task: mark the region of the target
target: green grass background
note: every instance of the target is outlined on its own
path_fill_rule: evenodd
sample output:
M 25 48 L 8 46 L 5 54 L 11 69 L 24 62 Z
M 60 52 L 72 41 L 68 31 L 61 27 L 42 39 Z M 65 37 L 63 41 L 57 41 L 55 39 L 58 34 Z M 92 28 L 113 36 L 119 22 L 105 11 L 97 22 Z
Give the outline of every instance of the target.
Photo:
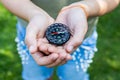
M 120 80 L 120 6 L 112 12 L 108 14 L 101 17 L 100 18 L 98 25 L 98 29 L 97 30 L 99 34 L 98 45 L 97 43 L 98 48 L 98 52 L 95 54 L 94 61 L 91 65 L 91 66 L 88 71 L 90 74 L 90 79 L 93 80 Z M 20 63 L 20 59 L 18 54 L 17 53 L 16 46 L 16 42 L 15 44 L 14 39 L 16 35 L 16 17 L 12 15 L 14 14 L 9 13 L 0 3 L 0 80 L 22 80 L 21 75 L 22 67 Z M 58 80 L 55 75 L 53 80 Z

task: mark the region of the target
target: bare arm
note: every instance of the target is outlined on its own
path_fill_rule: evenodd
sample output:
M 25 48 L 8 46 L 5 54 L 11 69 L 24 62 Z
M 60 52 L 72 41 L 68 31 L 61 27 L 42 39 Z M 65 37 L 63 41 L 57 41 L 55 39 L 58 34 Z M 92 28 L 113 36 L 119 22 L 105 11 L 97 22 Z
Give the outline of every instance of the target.
M 29 0 L 0 0 L 3 4 L 9 11 L 22 18 L 29 22 L 26 28 L 26 32 L 25 39 L 26 44 L 28 47 L 31 54 L 33 58 L 39 66 L 40 65 L 48 66 L 50 67 L 58 65 L 62 63 L 63 61 L 64 63 L 66 59 L 71 59 L 71 58 L 70 54 L 65 53 L 65 49 L 64 52 L 64 54 L 59 54 L 61 55 L 54 53 L 47 56 L 43 55 L 44 54 L 40 52 L 40 49 L 38 49 L 38 39 L 39 39 L 43 40 L 40 42 L 44 44 L 42 45 L 46 45 L 44 43 L 48 42 L 46 41 L 47 42 L 43 42 L 44 32 L 45 32 L 47 27 L 53 23 L 54 23 L 54 19 L 48 15 L 45 11 L 38 7 Z M 51 46 L 49 43 L 48 46 L 50 45 Z M 63 52 L 64 51 L 60 52 L 63 53 Z
M 72 53 L 72 51 L 74 51 L 82 42 L 85 38 L 84 38 L 88 29 L 88 27 L 87 18 L 91 17 L 96 16 L 100 16 L 105 14 L 111 11 L 117 7 L 120 1 L 120 0 L 83 0 L 81 1 L 80 1 L 73 3 L 68 6 L 66 6 L 63 8 L 62 9 L 60 12 L 58 17 L 57 18 L 57 22 L 60 22 L 68 25 L 71 30 L 72 30 L 73 34 L 72 38 L 69 40 L 65 46 L 66 51 L 69 51 L 67 52 Z M 86 16 L 87 14 L 87 17 Z
M 43 10 L 35 5 L 29 0 L 0 0 L 1 3 L 10 11 L 16 15 L 28 21 L 34 16 L 37 15 L 45 15 L 43 14 L 47 15 L 47 13 Z
M 100 16 L 105 14 L 111 11 L 117 7 L 119 5 L 120 1 L 120 0 L 85 0 L 83 1 L 77 2 L 72 4 L 71 6 L 78 5 L 79 7 L 79 5 L 83 7 L 84 7 L 84 8 L 88 14 L 88 16 Z

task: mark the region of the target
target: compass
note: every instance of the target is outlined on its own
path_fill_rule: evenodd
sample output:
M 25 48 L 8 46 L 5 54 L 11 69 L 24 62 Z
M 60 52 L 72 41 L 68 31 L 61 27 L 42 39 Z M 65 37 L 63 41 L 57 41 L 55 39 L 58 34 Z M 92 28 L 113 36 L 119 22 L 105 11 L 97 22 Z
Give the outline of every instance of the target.
M 45 35 L 45 36 L 49 42 L 49 43 L 54 44 L 60 46 L 58 45 L 63 45 L 64 44 L 69 40 L 71 35 L 70 30 L 67 25 L 60 23 L 55 23 L 51 25 L 47 28 Z

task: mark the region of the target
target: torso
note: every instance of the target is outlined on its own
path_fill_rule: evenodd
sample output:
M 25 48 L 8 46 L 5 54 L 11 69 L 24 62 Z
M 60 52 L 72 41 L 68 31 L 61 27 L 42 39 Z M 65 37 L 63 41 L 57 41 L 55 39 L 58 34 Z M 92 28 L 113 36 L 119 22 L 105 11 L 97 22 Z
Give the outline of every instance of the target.
M 51 17 L 56 18 L 58 14 L 62 7 L 66 6 L 72 3 L 79 1 L 82 1 L 80 0 L 31 0 L 32 2 L 47 12 Z M 86 35 L 86 37 L 90 36 L 93 32 L 96 27 L 98 19 L 95 17 L 96 18 L 92 18 L 88 20 L 88 24 L 89 28 L 88 26 L 88 31 Z M 18 20 L 21 25 L 21 26 L 26 27 L 28 23 L 25 21 L 19 18 L 18 19 Z
M 55 18 L 57 17 L 57 15 L 61 8 L 75 2 L 79 1 L 81 0 L 31 0 L 31 1 L 41 8 L 45 10 L 49 15 Z

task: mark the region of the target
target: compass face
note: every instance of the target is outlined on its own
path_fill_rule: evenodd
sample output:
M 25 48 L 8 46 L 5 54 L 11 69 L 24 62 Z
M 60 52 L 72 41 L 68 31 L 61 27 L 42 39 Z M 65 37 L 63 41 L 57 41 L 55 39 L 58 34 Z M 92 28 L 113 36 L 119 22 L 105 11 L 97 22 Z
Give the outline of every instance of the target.
M 65 43 L 69 40 L 71 35 L 70 32 L 69 28 L 65 25 L 61 23 L 57 23 L 50 25 L 46 31 L 45 35 L 47 39 L 49 42 L 49 43 L 54 44 L 60 46 L 58 45 L 63 45 Z

